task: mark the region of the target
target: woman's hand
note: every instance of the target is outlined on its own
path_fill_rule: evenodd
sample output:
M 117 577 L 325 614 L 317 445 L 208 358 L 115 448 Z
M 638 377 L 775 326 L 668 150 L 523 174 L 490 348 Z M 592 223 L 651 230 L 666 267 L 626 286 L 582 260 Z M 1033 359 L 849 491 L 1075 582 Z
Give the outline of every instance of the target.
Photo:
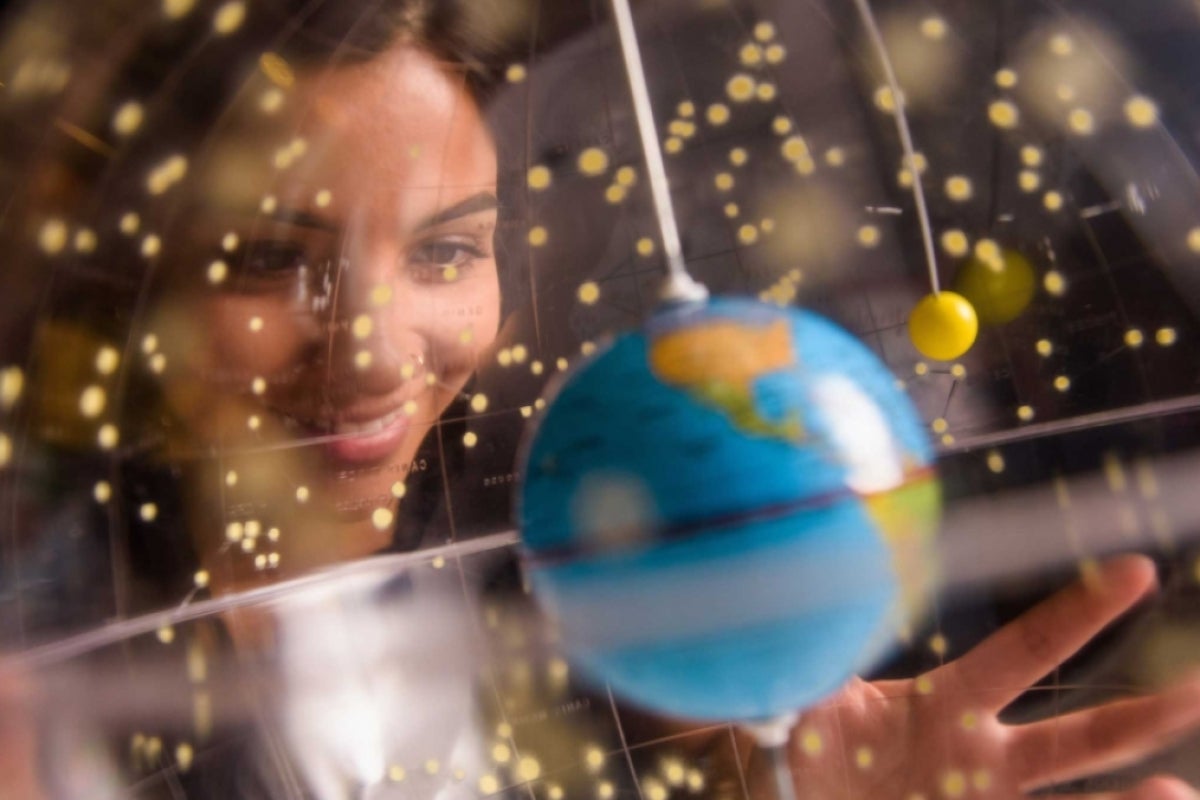
M 834 697 L 803 715 L 791 734 L 789 759 L 798 798 L 859 800 L 869 798 L 906 800 L 965 797 L 1014 798 L 1041 787 L 1111 770 L 1140 760 L 1200 725 L 1200 679 L 1191 679 L 1159 693 L 1115 702 L 1022 725 L 1006 725 L 997 718 L 1001 710 L 1079 649 L 1157 585 L 1153 564 L 1144 557 L 1128 556 L 1110 560 L 1086 580 L 1080 580 L 1024 614 L 959 659 L 915 679 L 875 682 L 853 681 Z M 1200 795 L 1175 778 L 1154 777 L 1125 792 L 1086 796 L 1108 800 L 1182 800 Z M 751 797 L 773 797 L 764 757 L 757 753 L 750 769 L 757 789 Z

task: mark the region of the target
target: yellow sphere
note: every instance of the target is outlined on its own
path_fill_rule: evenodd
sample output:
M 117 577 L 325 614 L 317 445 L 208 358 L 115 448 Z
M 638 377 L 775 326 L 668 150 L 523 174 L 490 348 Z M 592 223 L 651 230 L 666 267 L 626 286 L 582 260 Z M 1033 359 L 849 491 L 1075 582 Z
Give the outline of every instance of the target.
M 967 351 L 974 343 L 978 330 L 978 317 L 970 302 L 963 296 L 954 292 L 944 291 L 924 297 L 915 307 L 909 316 L 908 325 L 910 338 L 918 351 L 930 359 L 946 361 L 956 359 Z
M 1030 263 L 1020 254 L 1011 250 L 1005 250 L 991 258 L 974 257 L 963 266 L 955 277 L 954 290 L 967 299 L 974 308 L 980 322 L 984 324 L 1002 324 L 1013 320 L 1025 310 L 1034 297 L 1036 286 L 1036 276 Z

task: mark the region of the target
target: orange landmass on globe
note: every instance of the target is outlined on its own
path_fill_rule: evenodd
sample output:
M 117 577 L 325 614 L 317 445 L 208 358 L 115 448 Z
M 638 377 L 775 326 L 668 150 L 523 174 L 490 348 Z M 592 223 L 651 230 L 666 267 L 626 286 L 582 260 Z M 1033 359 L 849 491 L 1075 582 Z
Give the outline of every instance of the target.
M 793 367 L 796 363 L 790 328 L 783 319 L 764 327 L 757 328 L 733 321 L 717 321 L 663 334 L 652 342 L 649 352 L 650 367 L 661 381 L 688 391 L 699 402 L 725 412 L 737 427 L 751 433 L 779 437 L 794 441 L 801 439 L 803 432 L 795 413 L 784 422 L 773 422 L 762 415 L 755 404 L 754 383 L 764 375 Z

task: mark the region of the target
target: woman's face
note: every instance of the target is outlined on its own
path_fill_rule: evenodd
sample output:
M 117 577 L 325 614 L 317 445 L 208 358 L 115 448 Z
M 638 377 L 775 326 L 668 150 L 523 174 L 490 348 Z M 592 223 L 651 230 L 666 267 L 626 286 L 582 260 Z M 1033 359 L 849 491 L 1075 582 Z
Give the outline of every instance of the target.
M 498 330 L 499 292 L 493 238 L 496 222 L 496 157 L 493 143 L 461 76 L 452 74 L 421 50 L 402 45 L 368 62 L 295 77 L 279 111 L 265 115 L 258 105 L 213 146 L 197 180 L 200 212 L 187 221 L 189 239 L 211 254 L 199 268 L 205 277 L 162 317 L 186 319 L 185 366 L 167 386 L 170 401 L 188 429 L 188 439 L 222 459 L 224 508 L 240 490 L 264 516 L 290 508 L 291 547 L 284 529 L 279 548 L 296 568 L 369 554 L 392 541 L 390 521 L 419 444 L 468 379 Z

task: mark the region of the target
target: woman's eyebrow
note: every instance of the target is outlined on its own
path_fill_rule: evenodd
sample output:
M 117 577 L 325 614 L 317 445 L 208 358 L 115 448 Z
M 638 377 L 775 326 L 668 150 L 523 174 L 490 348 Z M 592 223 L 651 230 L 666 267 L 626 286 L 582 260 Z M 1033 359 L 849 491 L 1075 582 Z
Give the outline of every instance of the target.
M 338 228 L 337 224 L 328 219 L 316 214 L 302 210 L 285 207 L 278 207 L 267 216 L 270 220 L 299 227 L 311 228 L 325 231 L 336 232 Z
M 495 210 L 498 206 L 497 196 L 492 191 L 483 191 L 437 212 L 423 220 L 416 226 L 418 230 L 429 228 L 465 216 L 483 211 Z

